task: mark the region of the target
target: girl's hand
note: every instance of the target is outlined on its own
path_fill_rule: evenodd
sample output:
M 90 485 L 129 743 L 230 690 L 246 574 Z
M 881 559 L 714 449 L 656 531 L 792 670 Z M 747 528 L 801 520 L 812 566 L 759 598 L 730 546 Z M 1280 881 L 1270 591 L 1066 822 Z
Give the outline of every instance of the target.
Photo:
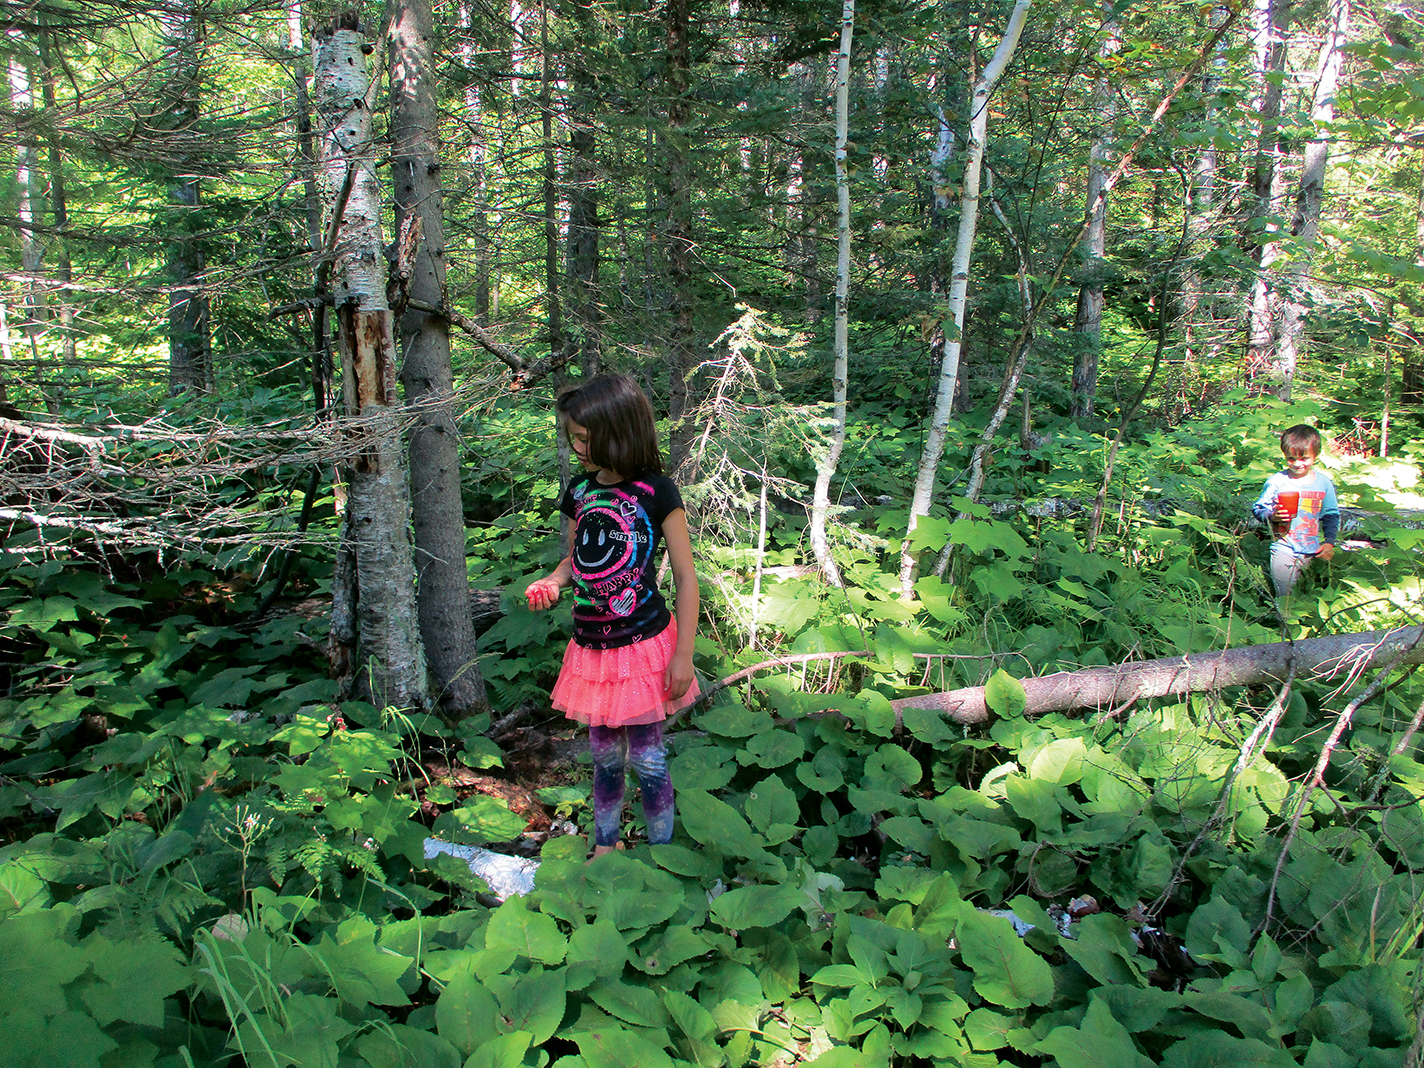
M 1273 520 L 1280 522 L 1290 522 L 1294 517 L 1284 506 L 1278 503 L 1275 507 L 1272 513 Z
M 1333 543 L 1325 543 L 1321 545 L 1316 557 L 1323 561 L 1328 562 L 1333 558 L 1335 547 Z
M 552 607 L 559 599 L 562 587 L 558 582 L 551 578 L 543 578 L 530 583 L 526 589 L 526 599 L 530 610 L 539 611 Z
M 674 654 L 665 673 L 664 682 L 667 698 L 676 701 L 687 693 L 692 684 L 694 676 L 691 655 L 684 657 Z

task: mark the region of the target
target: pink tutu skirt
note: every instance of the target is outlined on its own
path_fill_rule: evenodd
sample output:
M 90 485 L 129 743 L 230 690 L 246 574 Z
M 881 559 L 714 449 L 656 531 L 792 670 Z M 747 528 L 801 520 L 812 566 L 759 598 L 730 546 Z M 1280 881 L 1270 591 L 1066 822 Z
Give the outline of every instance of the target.
M 592 649 L 569 642 L 561 672 L 551 694 L 552 707 L 565 713 L 568 718 L 592 725 L 615 727 L 659 722 L 695 701 L 701 695 L 695 678 L 686 694 L 675 700 L 669 698 L 664 683 L 665 673 L 676 646 L 676 624 L 674 620 L 656 636 L 634 644 L 606 650 Z

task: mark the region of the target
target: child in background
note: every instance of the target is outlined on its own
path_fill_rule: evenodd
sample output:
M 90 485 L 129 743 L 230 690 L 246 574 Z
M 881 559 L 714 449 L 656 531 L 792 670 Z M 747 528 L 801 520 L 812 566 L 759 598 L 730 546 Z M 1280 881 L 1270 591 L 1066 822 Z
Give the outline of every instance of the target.
M 574 631 L 550 702 L 570 718 L 589 724 L 593 763 L 594 857 L 615 849 L 619 839 L 627 763 L 639 776 L 649 844 L 668 843 L 672 837 L 674 806 L 661 722 L 700 696 L 691 664 L 700 599 L 685 511 L 676 485 L 664 475 L 651 404 L 636 383 L 626 375 L 602 374 L 562 393 L 556 402 L 560 426 L 586 473 L 572 480 L 559 507 L 571 520 L 567 555 L 551 574 L 528 585 L 526 595 L 531 610 L 551 608 L 565 586 L 574 586 Z M 674 615 L 656 586 L 659 544 L 666 543 L 676 588 Z
M 1268 479 L 1252 510 L 1257 519 L 1270 522 L 1274 538 L 1270 552 L 1269 574 L 1278 599 L 1284 599 L 1290 594 L 1303 571 L 1317 558 L 1328 562 L 1333 556 L 1340 518 L 1335 489 L 1328 476 L 1314 469 L 1322 448 L 1321 434 L 1312 426 L 1300 424 L 1284 430 L 1279 439 L 1287 467 Z

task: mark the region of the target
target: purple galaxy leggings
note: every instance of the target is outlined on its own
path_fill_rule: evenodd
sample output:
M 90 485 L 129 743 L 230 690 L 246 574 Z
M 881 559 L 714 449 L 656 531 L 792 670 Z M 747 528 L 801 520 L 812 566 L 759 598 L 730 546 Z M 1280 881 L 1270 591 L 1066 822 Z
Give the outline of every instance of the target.
M 626 765 L 631 764 L 639 779 L 649 844 L 663 844 L 671 841 L 674 815 L 673 789 L 668 771 L 661 722 L 619 727 L 590 726 L 590 746 L 594 767 L 593 800 L 596 846 L 614 846 L 619 838 L 626 777 Z

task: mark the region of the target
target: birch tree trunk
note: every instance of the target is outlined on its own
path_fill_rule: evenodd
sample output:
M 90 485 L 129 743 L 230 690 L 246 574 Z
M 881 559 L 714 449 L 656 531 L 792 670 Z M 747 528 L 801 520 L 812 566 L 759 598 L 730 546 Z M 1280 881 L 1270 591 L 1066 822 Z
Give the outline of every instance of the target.
M 1071 416 L 1076 419 L 1093 416 L 1098 378 L 1104 296 L 1104 263 L 1108 198 L 1105 192 L 1108 152 L 1115 112 L 1113 87 L 1105 71 L 1094 81 L 1093 106 L 1096 126 L 1090 146 L 1086 196 L 1089 227 L 1083 241 L 1085 276 L 1079 288 L 1074 327 L 1076 347 L 1071 384 Z M 1099 52 L 1100 59 L 1116 54 L 1120 45 L 1116 24 L 1110 20 L 1104 26 L 1104 40 Z
M 479 666 L 471 613 L 461 483 L 460 435 L 456 421 L 448 326 L 445 316 L 404 306 L 400 314 L 401 380 L 414 421 L 410 433 L 409 458 L 420 633 L 440 705 L 452 719 L 490 710 Z M 391 102 L 392 168 L 396 231 L 395 277 L 401 299 L 440 309 L 446 302 L 446 255 L 435 86 L 430 0 L 391 0 L 387 6 Z
M 830 484 L 835 474 L 845 442 L 848 369 L 848 293 L 850 266 L 850 199 L 847 163 L 848 124 L 848 87 L 854 23 L 854 0 L 844 0 L 839 51 L 837 56 L 835 97 L 836 116 L 835 167 L 838 209 L 837 277 L 835 295 L 832 433 L 826 453 L 817 458 L 817 470 L 810 521 L 810 540 L 815 557 L 828 582 L 837 587 L 842 586 L 842 579 L 829 547 L 826 531 Z
M 1277 685 L 1289 678 L 1342 679 L 1377 668 L 1397 669 L 1424 663 L 1424 627 L 1414 626 L 1394 630 L 1337 635 L 1120 664 L 1022 679 L 1027 715 L 1075 709 L 1096 709 L 1108 714 L 1141 700 L 1220 690 L 1229 686 Z M 958 723 L 982 723 L 992 718 L 982 686 L 904 698 L 891 702 L 898 720 L 907 709 L 931 709 Z
M 977 224 L 981 172 L 987 134 L 989 98 L 1015 52 L 1032 0 L 1016 0 L 1001 40 L 975 86 L 971 100 L 971 117 L 961 200 L 961 213 L 953 260 L 944 346 L 935 404 L 917 472 L 906 535 L 901 551 L 900 580 L 902 597 L 911 598 L 917 573 L 917 554 L 911 549 L 911 537 L 920 517 L 928 515 L 933 496 L 937 467 L 945 449 L 954 390 L 958 375 L 970 262 Z
M 406 709 L 430 707 L 425 659 L 418 627 L 410 534 L 410 502 L 396 394 L 395 345 L 383 266 L 380 202 L 371 119 L 372 88 L 366 66 L 367 42 L 355 14 L 347 11 L 313 36 L 313 63 L 320 157 L 319 184 L 332 228 L 336 232 L 334 292 L 346 411 L 353 457 L 333 601 L 329 652 L 344 691 L 376 704 Z
M 40 351 L 44 299 L 40 275 L 44 249 L 38 234 L 42 201 L 39 179 L 37 145 L 29 134 L 16 138 L 15 203 L 21 255 L 21 306 L 23 310 L 21 329 L 25 337 L 34 369 L 34 388 L 47 395 L 45 370 Z M 24 56 L 18 52 L 8 57 L 9 103 L 18 117 L 34 110 L 34 99 L 30 71 Z M 12 32 L 9 39 L 12 46 L 20 42 L 19 34 Z
M 1287 258 L 1279 269 L 1280 315 L 1277 329 L 1272 379 L 1279 383 L 1278 396 L 1289 401 L 1303 337 L 1303 325 L 1307 307 L 1308 275 L 1318 237 L 1329 145 L 1325 135 L 1329 125 L 1333 121 L 1342 60 L 1342 49 L 1349 38 L 1350 0 L 1331 0 L 1329 22 L 1317 64 L 1311 114 L 1315 135 L 1306 145 L 1291 230 L 1293 238 Z
M 1252 285 L 1249 316 L 1246 374 L 1248 385 L 1254 387 L 1266 374 L 1274 355 L 1274 321 L 1278 306 L 1272 272 L 1279 253 L 1279 220 L 1284 208 L 1285 181 L 1283 164 L 1285 151 L 1280 125 L 1281 104 L 1287 52 L 1287 36 L 1292 0 L 1256 0 L 1253 33 L 1260 90 L 1256 109 L 1260 125 L 1252 184 L 1256 202 L 1252 217 L 1253 255 L 1259 267 Z

